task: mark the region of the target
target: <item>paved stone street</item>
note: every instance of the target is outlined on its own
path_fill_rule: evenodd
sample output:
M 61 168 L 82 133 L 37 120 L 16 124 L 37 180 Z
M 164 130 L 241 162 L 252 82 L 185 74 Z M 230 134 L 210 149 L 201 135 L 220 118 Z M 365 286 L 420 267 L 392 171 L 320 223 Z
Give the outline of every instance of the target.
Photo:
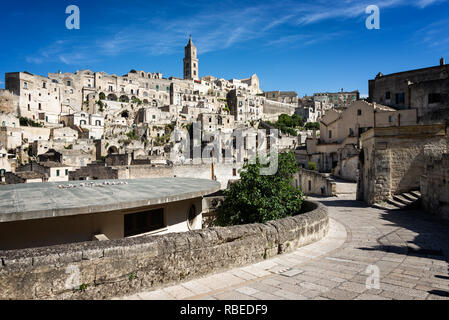
M 321 241 L 299 249 L 292 253 L 283 255 L 257 264 L 220 273 L 159 290 L 141 293 L 124 299 L 177 299 L 200 300 L 216 299 L 223 300 L 252 300 L 256 299 L 271 300 L 291 299 L 295 300 L 314 299 L 319 300 L 326 299 L 389 299 L 402 300 L 419 299 L 449 299 L 449 223 L 430 217 L 423 212 L 405 211 L 387 211 L 371 208 L 360 202 L 354 200 L 354 194 L 343 194 L 338 197 L 317 199 L 329 208 L 331 223 L 329 235 Z M 376 266 L 380 272 L 380 280 L 378 290 L 373 281 L 374 288 L 367 288 L 367 281 L 373 273 L 366 273 L 367 269 L 376 270 Z

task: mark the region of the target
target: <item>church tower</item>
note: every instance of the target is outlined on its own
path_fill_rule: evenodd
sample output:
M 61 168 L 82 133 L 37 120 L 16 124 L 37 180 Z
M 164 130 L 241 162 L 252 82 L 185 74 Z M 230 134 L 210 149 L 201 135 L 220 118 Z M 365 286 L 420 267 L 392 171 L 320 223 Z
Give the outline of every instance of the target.
M 184 63 L 184 79 L 189 80 L 198 80 L 199 78 L 199 71 L 198 73 L 199 68 L 197 54 L 197 49 L 193 43 L 192 40 L 191 35 L 189 41 L 185 49 L 185 57 L 183 61 Z

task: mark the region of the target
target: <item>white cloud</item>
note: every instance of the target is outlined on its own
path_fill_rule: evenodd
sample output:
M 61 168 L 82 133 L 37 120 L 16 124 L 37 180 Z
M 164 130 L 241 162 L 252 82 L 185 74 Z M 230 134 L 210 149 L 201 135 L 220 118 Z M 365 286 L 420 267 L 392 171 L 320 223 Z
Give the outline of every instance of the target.
M 100 34 L 84 39 L 73 39 L 59 40 L 40 50 L 35 54 L 26 58 L 27 62 L 38 64 L 48 61 L 55 61 L 67 64 L 85 64 L 110 56 L 115 56 L 127 53 L 143 53 L 154 56 L 171 54 L 182 51 L 190 32 L 201 54 L 226 49 L 258 38 L 264 43 L 275 45 L 290 44 L 293 39 L 283 33 L 279 33 L 278 28 L 282 26 L 289 28 L 291 32 L 299 34 L 293 36 L 302 41 L 302 45 L 307 45 L 326 40 L 329 35 L 323 34 L 318 34 L 313 37 L 301 35 L 301 27 L 332 19 L 344 19 L 357 18 L 365 14 L 365 9 L 373 0 L 345 0 L 337 2 L 328 0 L 311 0 L 299 3 L 287 0 L 287 2 L 280 3 L 276 1 L 246 7 L 238 3 L 218 9 L 198 6 L 197 14 L 178 17 L 171 16 L 169 10 L 164 14 L 153 15 L 149 20 L 139 19 L 134 19 L 135 23 L 119 29 L 106 29 Z M 418 8 L 424 8 L 447 0 L 380 0 L 376 3 L 381 9 L 403 6 L 412 6 Z
M 449 19 L 444 19 L 442 20 L 438 20 L 419 30 L 414 34 L 413 41 L 419 44 L 424 45 L 429 48 L 439 50 L 445 50 L 449 49 L 449 35 L 447 31 L 449 28 Z

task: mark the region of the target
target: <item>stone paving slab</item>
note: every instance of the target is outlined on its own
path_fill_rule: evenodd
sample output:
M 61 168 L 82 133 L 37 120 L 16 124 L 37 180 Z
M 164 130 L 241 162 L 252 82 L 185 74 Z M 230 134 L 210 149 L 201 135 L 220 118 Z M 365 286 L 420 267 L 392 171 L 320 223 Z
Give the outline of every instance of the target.
M 422 212 L 404 211 L 398 213 L 367 207 L 362 203 L 354 200 L 354 195 L 349 194 L 335 198 L 316 198 L 329 208 L 330 222 L 329 234 L 321 241 L 286 254 L 252 265 L 205 277 L 163 289 L 131 296 L 123 299 L 170 299 L 207 300 L 211 299 L 242 300 L 254 299 L 263 300 L 352 300 L 434 300 L 449 300 L 449 225 L 426 216 Z M 372 274 L 368 272 L 373 266 L 379 270 L 379 288 L 367 288 L 367 281 Z M 433 254 L 420 254 L 428 252 Z

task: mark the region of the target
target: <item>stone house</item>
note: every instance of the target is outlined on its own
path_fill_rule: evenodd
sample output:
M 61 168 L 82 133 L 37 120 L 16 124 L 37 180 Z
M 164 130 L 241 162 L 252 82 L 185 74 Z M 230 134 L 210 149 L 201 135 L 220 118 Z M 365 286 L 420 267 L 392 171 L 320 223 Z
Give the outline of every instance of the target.
M 379 127 L 373 128 L 362 134 L 360 138 L 360 144 L 361 150 L 359 158 L 360 173 L 358 179 L 358 185 L 357 198 L 370 204 L 389 200 L 392 196 L 420 189 L 421 176 L 425 175 L 426 165 L 431 159 L 441 157 L 441 155 L 448 152 L 449 144 L 448 130 L 446 124 L 434 124 L 432 125 L 422 125 Z
M 362 100 L 358 100 L 345 109 L 341 110 L 332 109 L 328 110 L 320 122 L 320 135 L 319 139 L 315 137 L 306 139 L 307 154 L 314 156 L 310 159 L 317 164 L 320 172 L 332 172 L 336 175 L 353 181 L 357 181 L 357 171 L 351 171 L 357 167 L 355 164 L 359 148 L 359 139 L 362 133 L 367 131 L 372 128 L 382 127 L 403 126 L 412 125 L 417 123 L 417 117 L 416 110 L 397 110 L 381 105 L 368 103 Z
M 268 92 L 264 92 L 264 95 L 267 100 L 275 101 L 284 103 L 293 104 L 298 104 L 298 95 L 296 92 L 290 91 L 270 91 Z
M 63 164 L 59 162 L 47 161 L 48 162 L 35 163 L 31 163 L 23 165 L 17 168 L 15 172 L 36 172 L 45 175 L 46 181 L 51 182 L 61 182 L 69 180 L 69 172 L 73 170 L 73 167 Z
M 380 72 L 374 80 L 369 80 L 369 101 L 380 103 L 398 109 L 417 109 L 419 118 L 427 113 L 436 109 L 445 108 L 449 108 L 449 65 L 445 63 L 443 57 L 440 61 L 440 65 L 431 67 L 384 75 Z
M 47 177 L 42 173 L 31 171 L 25 171 L 21 172 L 6 172 L 5 175 L 5 183 L 8 184 L 21 184 L 40 183 L 45 182 L 47 181 Z

